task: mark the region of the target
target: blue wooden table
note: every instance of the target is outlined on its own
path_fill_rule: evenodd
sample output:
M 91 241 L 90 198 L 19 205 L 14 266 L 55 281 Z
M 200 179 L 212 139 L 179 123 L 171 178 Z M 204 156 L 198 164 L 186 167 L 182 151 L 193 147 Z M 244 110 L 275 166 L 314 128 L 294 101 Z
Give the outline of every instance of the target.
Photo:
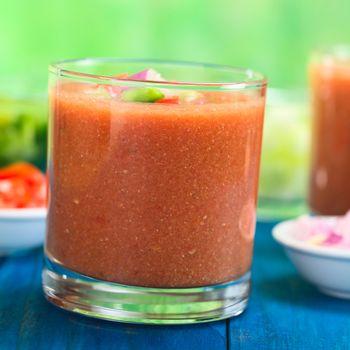
M 206 324 L 183 326 L 145 326 L 121 324 L 87 318 L 60 310 L 45 301 L 41 289 L 42 251 L 38 250 L 30 252 L 25 255 L 0 259 L 0 350 L 15 349 L 97 349 L 160 349 L 199 350 L 212 349 L 218 350 L 225 349 L 295 349 L 299 350 L 326 349 L 350 349 L 350 301 L 334 299 L 323 295 L 300 278 L 280 247 L 271 238 L 271 224 L 259 223 L 257 228 L 253 272 L 253 287 L 249 307 L 243 315 L 230 320 Z

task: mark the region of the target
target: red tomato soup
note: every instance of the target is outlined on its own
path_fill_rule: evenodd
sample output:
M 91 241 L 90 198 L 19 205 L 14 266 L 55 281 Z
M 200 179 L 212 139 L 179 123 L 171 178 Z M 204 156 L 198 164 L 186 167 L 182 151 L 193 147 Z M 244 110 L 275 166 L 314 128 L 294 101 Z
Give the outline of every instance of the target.
M 255 223 L 255 213 L 264 107 L 264 95 L 246 92 L 207 94 L 206 101 L 199 104 L 128 103 L 84 93 L 84 89 L 61 85 L 52 92 L 53 126 L 51 138 L 50 189 L 48 223 L 47 254 L 54 261 L 76 272 L 102 280 L 137 286 L 154 287 L 190 287 L 210 285 L 229 281 L 240 277 L 250 270 Z
M 345 214 L 350 208 L 350 97 L 350 54 L 348 60 L 344 61 L 333 58 L 312 65 L 310 70 L 311 76 L 313 99 L 314 115 L 312 160 L 310 194 L 310 207 L 316 213 L 326 215 L 336 215 Z

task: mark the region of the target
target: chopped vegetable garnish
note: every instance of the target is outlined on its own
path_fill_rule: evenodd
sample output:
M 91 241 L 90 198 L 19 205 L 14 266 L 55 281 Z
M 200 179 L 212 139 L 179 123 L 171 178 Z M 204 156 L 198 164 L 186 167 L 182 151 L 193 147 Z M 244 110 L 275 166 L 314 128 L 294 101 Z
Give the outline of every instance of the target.
M 110 96 L 114 98 L 120 96 L 123 101 L 134 102 L 154 102 L 159 100 L 165 97 L 165 93 L 160 90 L 155 88 L 136 88 L 128 86 L 101 85 L 97 86 L 107 90 Z M 152 69 L 146 69 L 146 70 L 139 72 L 129 76 L 129 75 L 125 73 L 114 76 L 119 79 L 125 79 L 143 81 L 165 81 L 159 73 Z M 170 103 L 176 103 L 174 102 L 167 102 Z
M 97 85 L 98 89 L 100 86 L 101 88 L 106 89 L 110 96 L 114 98 L 115 97 L 119 96 L 123 89 L 121 86 L 108 85 L 104 84 L 99 84 Z M 120 79 L 124 79 L 128 78 L 128 74 L 124 73 L 118 75 L 114 76 L 113 77 L 113 78 Z
M 188 103 L 192 102 L 199 101 L 202 99 L 203 99 L 203 95 L 200 93 L 196 91 L 186 90 L 182 90 L 184 91 L 179 91 L 179 97 L 181 101 Z
M 123 101 L 130 102 L 154 102 L 163 98 L 164 98 L 164 94 L 158 89 L 154 88 L 131 88 L 127 90 L 122 91 L 121 98 Z
M 38 170 L 35 166 L 27 163 L 15 163 L 0 170 L 0 208 L 27 208 L 42 207 L 46 206 L 46 180 L 45 175 Z
M 160 73 L 152 69 L 146 69 L 146 70 L 136 73 L 128 77 L 132 80 L 151 81 L 164 81 L 164 80 Z
M 296 238 L 300 240 L 305 241 L 314 245 L 323 246 L 330 246 L 350 249 L 350 212 L 349 210 L 345 216 L 337 218 L 333 222 L 321 217 L 312 217 L 306 216 L 302 217 L 297 221 L 298 231 Z
M 179 102 L 179 96 L 168 96 L 170 97 L 165 97 L 160 99 L 154 102 L 156 102 L 156 103 L 173 104 L 178 104 Z
M 104 87 L 110 95 L 110 96 L 114 98 L 115 97 L 116 97 L 120 94 L 122 90 L 121 87 L 117 86 L 107 85 L 102 85 L 103 89 Z
M 123 74 L 116 75 L 115 78 L 120 79 L 127 79 L 129 77 L 127 73 L 121 73 Z
M 196 91 L 177 91 L 177 96 L 173 95 L 174 91 L 164 88 L 160 89 L 154 88 L 139 88 L 128 86 L 122 86 L 104 85 L 103 87 L 107 90 L 110 96 L 114 98 L 120 96 L 122 101 L 131 102 L 152 102 L 168 104 L 190 103 L 201 104 L 204 100 L 204 95 Z M 125 74 L 116 75 L 115 78 L 139 81 L 164 81 L 164 79 L 159 72 L 152 69 L 147 69 L 131 75 Z

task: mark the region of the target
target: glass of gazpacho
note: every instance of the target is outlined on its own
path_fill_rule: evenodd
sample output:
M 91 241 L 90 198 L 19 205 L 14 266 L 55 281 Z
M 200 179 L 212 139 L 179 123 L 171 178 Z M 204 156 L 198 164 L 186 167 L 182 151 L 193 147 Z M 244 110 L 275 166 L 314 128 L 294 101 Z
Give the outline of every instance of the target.
M 327 215 L 344 215 L 350 208 L 350 90 L 350 47 L 339 46 L 332 49 L 314 55 L 310 67 L 311 88 L 313 101 L 313 115 L 312 152 L 309 202 L 312 211 L 318 214 Z
M 266 81 L 263 76 L 250 70 L 221 66 L 178 62 L 108 59 L 83 59 L 57 63 L 50 67 L 50 117 L 48 173 L 49 177 L 49 206 L 45 252 L 46 260 L 43 276 L 44 292 L 49 300 L 60 307 L 90 316 L 119 321 L 141 323 L 187 323 L 211 321 L 240 314 L 246 308 L 249 292 L 253 242 L 265 99 Z

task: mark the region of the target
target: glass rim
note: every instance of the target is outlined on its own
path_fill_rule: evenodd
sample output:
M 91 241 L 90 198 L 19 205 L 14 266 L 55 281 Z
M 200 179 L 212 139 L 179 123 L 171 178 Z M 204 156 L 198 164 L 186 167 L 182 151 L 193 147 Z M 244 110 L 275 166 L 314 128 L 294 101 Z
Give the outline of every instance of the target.
M 70 59 L 57 61 L 49 65 L 49 72 L 59 76 L 75 79 L 84 80 L 91 82 L 103 83 L 119 85 L 126 85 L 131 84 L 139 87 L 152 85 L 160 88 L 189 89 L 228 90 L 242 90 L 248 88 L 262 88 L 267 86 L 267 78 L 262 74 L 250 69 L 236 67 L 225 65 L 206 63 L 176 60 L 148 59 L 130 58 L 100 57 L 94 58 L 84 58 Z M 202 82 L 180 81 L 143 80 L 125 78 L 121 78 L 105 75 L 79 72 L 79 70 L 73 70 L 63 67 L 69 64 L 85 65 L 85 66 L 96 63 L 126 63 L 135 64 L 139 63 L 154 64 L 168 66 L 188 67 L 213 69 L 222 72 L 226 71 L 235 74 L 241 74 L 249 79 L 247 80 L 234 80 L 231 82 Z

